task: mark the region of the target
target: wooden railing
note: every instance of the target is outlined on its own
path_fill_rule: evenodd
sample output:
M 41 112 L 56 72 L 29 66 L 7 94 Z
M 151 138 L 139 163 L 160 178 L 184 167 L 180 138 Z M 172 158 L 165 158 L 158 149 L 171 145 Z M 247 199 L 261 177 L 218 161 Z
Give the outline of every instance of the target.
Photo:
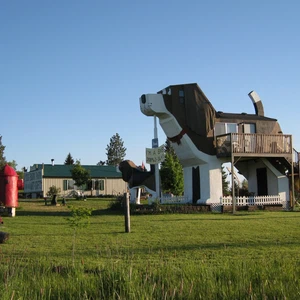
M 298 152 L 294 149 L 293 150 L 293 161 L 295 165 L 298 165 L 299 163 L 300 157 L 300 153 Z
M 231 133 L 229 134 L 221 135 L 216 137 L 216 148 L 218 157 L 222 157 L 230 156 L 231 153 L 236 154 L 243 154 L 254 155 L 263 154 L 267 155 L 269 154 L 283 156 L 287 155 L 291 155 L 293 150 L 292 145 L 292 135 L 277 134 L 279 135 L 257 134 L 251 134 Z

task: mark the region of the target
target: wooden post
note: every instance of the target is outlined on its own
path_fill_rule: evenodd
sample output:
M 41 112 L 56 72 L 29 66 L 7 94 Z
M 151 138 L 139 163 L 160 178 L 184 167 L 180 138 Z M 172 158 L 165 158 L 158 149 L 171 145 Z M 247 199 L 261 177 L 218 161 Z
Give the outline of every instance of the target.
M 292 151 L 292 155 L 291 172 L 291 200 L 290 198 L 291 206 L 292 210 L 294 210 L 295 200 L 295 194 L 294 187 L 295 189 L 294 183 L 295 185 L 294 180 L 294 164 L 293 153 L 293 149 Z
M 292 161 L 292 167 L 291 182 L 291 198 L 290 203 L 291 201 L 291 206 L 292 210 L 294 210 L 295 202 L 295 196 L 294 187 L 295 183 L 294 178 L 294 166 Z
M 124 193 L 124 207 L 125 223 L 125 231 L 126 233 L 130 233 L 130 210 L 129 197 L 129 193 Z
M 296 153 L 298 154 L 298 196 L 299 198 L 300 183 L 300 153 Z

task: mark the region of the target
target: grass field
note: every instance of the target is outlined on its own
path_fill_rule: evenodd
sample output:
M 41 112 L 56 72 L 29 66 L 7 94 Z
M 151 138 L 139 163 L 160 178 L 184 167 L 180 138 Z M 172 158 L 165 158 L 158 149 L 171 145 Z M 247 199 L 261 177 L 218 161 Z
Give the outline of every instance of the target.
M 234 214 L 215 214 L 211 213 L 193 214 L 137 215 L 131 216 L 131 233 L 125 233 L 124 215 L 106 209 L 111 199 L 89 199 L 85 201 L 74 200 L 67 203 L 76 206 L 88 207 L 94 209 L 88 228 L 77 231 L 75 245 L 75 258 L 72 254 L 73 240 L 73 232 L 66 219 L 70 213 L 67 206 L 46 206 L 42 200 L 20 200 L 15 219 L 6 217 L 0 230 L 10 234 L 10 239 L 4 244 L 0 244 L 0 289 L 1 299 L 300 299 L 300 293 L 300 226 L 300 212 L 241 212 Z

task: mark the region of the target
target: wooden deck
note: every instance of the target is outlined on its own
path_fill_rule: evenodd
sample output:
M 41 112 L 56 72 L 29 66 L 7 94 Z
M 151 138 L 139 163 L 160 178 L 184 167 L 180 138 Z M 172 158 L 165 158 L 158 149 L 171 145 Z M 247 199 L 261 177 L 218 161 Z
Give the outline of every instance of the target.
M 243 156 L 246 157 L 291 157 L 293 153 L 292 140 L 292 135 L 277 134 L 279 135 L 253 134 L 229 133 L 231 134 L 220 135 L 216 137 L 216 143 L 217 157 Z

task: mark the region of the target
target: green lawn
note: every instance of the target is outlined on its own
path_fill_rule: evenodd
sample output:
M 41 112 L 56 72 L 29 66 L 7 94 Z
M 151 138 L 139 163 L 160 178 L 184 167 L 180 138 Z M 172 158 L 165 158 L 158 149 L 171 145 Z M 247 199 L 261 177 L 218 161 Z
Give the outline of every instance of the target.
M 195 214 L 139 215 L 131 216 L 131 233 L 125 233 L 124 215 L 107 210 L 110 199 L 89 199 L 87 201 L 71 200 L 66 204 L 94 208 L 89 227 L 77 232 L 75 247 L 75 267 L 72 254 L 73 232 L 66 219 L 70 215 L 67 206 L 45 206 L 44 201 L 30 200 L 20 201 L 15 218 L 5 217 L 1 230 L 10 233 L 10 239 L 4 244 L 0 245 L 1 256 L 0 275 L 0 290 L 5 291 L 2 299 L 248 299 L 300 299 L 300 242 L 300 212 L 241 212 L 234 214 L 215 214 L 211 213 Z

